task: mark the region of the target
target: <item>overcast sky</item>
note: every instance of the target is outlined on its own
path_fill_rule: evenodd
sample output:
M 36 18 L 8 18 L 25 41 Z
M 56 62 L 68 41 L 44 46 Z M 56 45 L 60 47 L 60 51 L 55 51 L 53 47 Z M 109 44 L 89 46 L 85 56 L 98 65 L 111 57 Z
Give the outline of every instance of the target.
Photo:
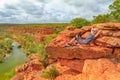
M 115 0 L 0 0 L 0 23 L 46 23 L 63 22 L 70 22 L 72 18 L 81 17 L 85 18 L 89 20 L 92 20 L 93 16 L 100 14 L 108 13 L 109 11 L 108 6 Z

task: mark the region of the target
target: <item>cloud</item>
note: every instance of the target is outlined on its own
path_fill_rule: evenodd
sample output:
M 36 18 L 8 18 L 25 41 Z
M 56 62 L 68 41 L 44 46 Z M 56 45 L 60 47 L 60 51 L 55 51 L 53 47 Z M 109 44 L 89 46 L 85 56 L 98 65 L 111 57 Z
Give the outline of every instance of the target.
M 43 23 L 60 22 L 68 22 L 72 19 L 76 17 L 81 17 L 86 18 L 90 20 L 96 15 L 101 14 L 107 13 L 109 9 L 108 10 L 108 6 L 115 0 L 10 0 L 12 1 L 6 0 L 1 0 L 0 7 L 0 23 Z

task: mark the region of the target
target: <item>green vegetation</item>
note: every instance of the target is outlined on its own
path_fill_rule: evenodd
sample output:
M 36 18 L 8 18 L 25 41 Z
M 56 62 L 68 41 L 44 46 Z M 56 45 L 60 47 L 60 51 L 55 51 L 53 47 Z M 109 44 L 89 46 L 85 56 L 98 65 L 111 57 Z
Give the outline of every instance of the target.
M 10 54 L 12 51 L 12 42 L 14 42 L 10 39 L 4 40 L 5 39 L 2 40 L 1 38 L 0 43 L 0 62 L 3 62 L 6 54 Z
M 81 28 L 83 26 L 89 25 L 91 23 L 89 21 L 83 18 L 76 18 L 72 20 L 71 20 L 70 24 L 73 26 L 78 27 L 76 28 Z
M 93 24 L 98 23 L 102 23 L 111 22 L 111 18 L 110 14 L 106 14 L 102 15 L 94 16 L 94 18 L 92 22 Z
M 10 72 L 6 73 L 5 74 L 4 78 L 5 76 L 5 80 L 10 80 L 12 76 L 13 77 L 14 76 L 16 72 L 15 73 L 15 69 L 14 69 L 10 70 Z
M 54 80 L 57 76 L 61 75 L 60 74 L 57 69 L 53 66 L 48 69 L 48 70 L 41 73 L 40 76 L 47 79 Z
M 48 23 L 44 24 L 0 24 L 0 27 L 4 27 L 5 31 L 8 27 L 13 27 L 20 28 L 18 27 L 22 28 L 20 27 L 27 28 L 55 28 L 53 29 L 59 28 L 59 29 L 67 26 L 68 25 L 70 24 L 68 23 Z
M 113 22 L 120 22 L 120 0 L 114 0 L 114 2 L 109 6 L 110 12 L 111 13 L 103 14 L 99 14 L 98 16 L 94 16 L 94 20 L 93 18 L 92 23 L 100 23 Z
M 53 39 L 58 35 L 55 33 L 53 34 L 52 34 L 48 36 L 46 36 L 45 40 L 42 44 L 41 42 L 40 50 L 40 54 L 39 57 L 42 61 L 42 65 L 45 69 L 49 64 L 49 60 L 48 55 L 45 51 L 45 46 L 49 43 L 50 43 L 52 39 Z
M 83 26 L 85 26 L 96 23 L 100 23 L 113 22 L 120 22 L 120 0 L 116 0 L 109 6 L 110 12 L 106 14 L 100 14 L 96 16 L 94 16 L 92 21 L 88 21 L 87 19 L 83 18 L 76 18 L 72 19 L 70 23 L 71 25 L 76 27 L 79 28 Z
M 26 36 L 24 40 L 23 41 L 23 45 L 22 45 L 24 50 L 27 55 L 29 55 L 33 53 L 37 53 L 38 52 L 40 47 L 38 46 L 40 45 L 35 43 L 33 38 L 30 36 Z
M 112 20 L 112 21 L 116 22 L 120 22 L 120 0 L 114 0 L 114 1 L 109 7 L 109 8 L 111 11 L 110 16 L 111 14 Z

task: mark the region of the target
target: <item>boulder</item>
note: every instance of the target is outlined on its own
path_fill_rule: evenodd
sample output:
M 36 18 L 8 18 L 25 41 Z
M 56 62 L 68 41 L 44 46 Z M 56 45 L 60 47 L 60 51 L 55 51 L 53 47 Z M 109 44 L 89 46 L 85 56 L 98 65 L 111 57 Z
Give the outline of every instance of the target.
M 102 59 L 95 59 L 97 60 L 93 59 L 88 59 L 84 61 L 84 64 L 82 73 L 80 74 L 75 75 L 65 74 L 59 76 L 54 80 L 120 80 L 120 75 L 119 77 L 120 73 L 120 63 L 114 64 L 113 61 L 112 63 L 110 59 L 104 58 L 100 58 Z
M 105 57 L 105 55 L 108 55 L 112 53 L 112 49 L 104 47 L 94 46 L 92 47 L 80 45 L 81 46 L 67 47 L 61 47 L 57 46 L 59 47 L 51 46 L 47 46 L 46 48 L 46 52 L 49 53 L 50 58 L 57 58 L 55 59 L 59 58 L 72 59 L 85 59 L 94 58 L 98 58 Z
M 95 79 L 100 80 L 120 80 L 120 75 L 119 77 L 120 73 L 117 69 L 117 68 L 116 64 L 112 63 L 109 59 L 99 59 L 97 60 L 85 60 L 85 63 L 83 69 L 83 74 L 86 75 L 87 75 L 88 80 L 97 80 Z
M 103 30 L 102 32 L 102 36 L 109 36 L 116 37 L 120 37 L 120 32 L 118 31 L 113 31 Z
M 120 47 L 120 38 L 114 37 L 102 36 L 104 37 L 97 38 L 95 42 L 97 45 L 107 47 Z

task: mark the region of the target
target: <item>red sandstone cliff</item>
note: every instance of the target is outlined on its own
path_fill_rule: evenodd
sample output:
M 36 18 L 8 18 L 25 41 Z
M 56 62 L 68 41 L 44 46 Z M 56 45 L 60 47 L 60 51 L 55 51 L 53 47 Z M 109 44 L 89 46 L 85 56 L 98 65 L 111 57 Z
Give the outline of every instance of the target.
M 49 55 L 49 57 L 52 62 L 57 68 L 61 74 L 61 75 L 56 78 L 55 80 L 120 80 L 120 61 L 119 63 L 120 55 L 120 23 L 106 23 L 102 24 L 95 24 L 91 26 L 86 26 L 80 29 L 70 28 L 68 28 L 61 32 L 58 37 L 54 39 L 51 43 L 47 45 L 45 49 Z M 94 44 L 91 42 L 89 46 L 84 45 L 65 47 L 62 46 L 69 41 L 71 39 L 77 34 L 80 33 L 83 38 L 87 38 L 85 37 L 90 33 L 90 29 L 93 27 L 96 27 L 101 29 L 102 31 L 102 35 L 101 35 L 96 39 Z M 11 80 L 23 80 L 19 78 L 19 77 L 20 74 L 23 79 L 32 80 L 46 80 L 42 78 L 40 78 L 39 73 L 41 70 L 41 61 L 40 63 L 38 59 L 37 63 L 35 63 L 33 65 L 28 65 L 28 67 L 27 68 L 23 66 L 24 67 L 16 69 L 19 75 L 17 75 Z M 23 68 L 26 68 L 19 72 L 18 71 L 22 69 Z M 56 63 L 53 61 L 57 61 Z M 30 68 L 31 70 L 28 69 Z M 29 72 L 27 73 L 24 72 Z M 30 78 L 27 77 L 29 76 Z M 24 74 L 24 78 L 23 76 Z M 37 64 L 37 67 L 36 65 Z

